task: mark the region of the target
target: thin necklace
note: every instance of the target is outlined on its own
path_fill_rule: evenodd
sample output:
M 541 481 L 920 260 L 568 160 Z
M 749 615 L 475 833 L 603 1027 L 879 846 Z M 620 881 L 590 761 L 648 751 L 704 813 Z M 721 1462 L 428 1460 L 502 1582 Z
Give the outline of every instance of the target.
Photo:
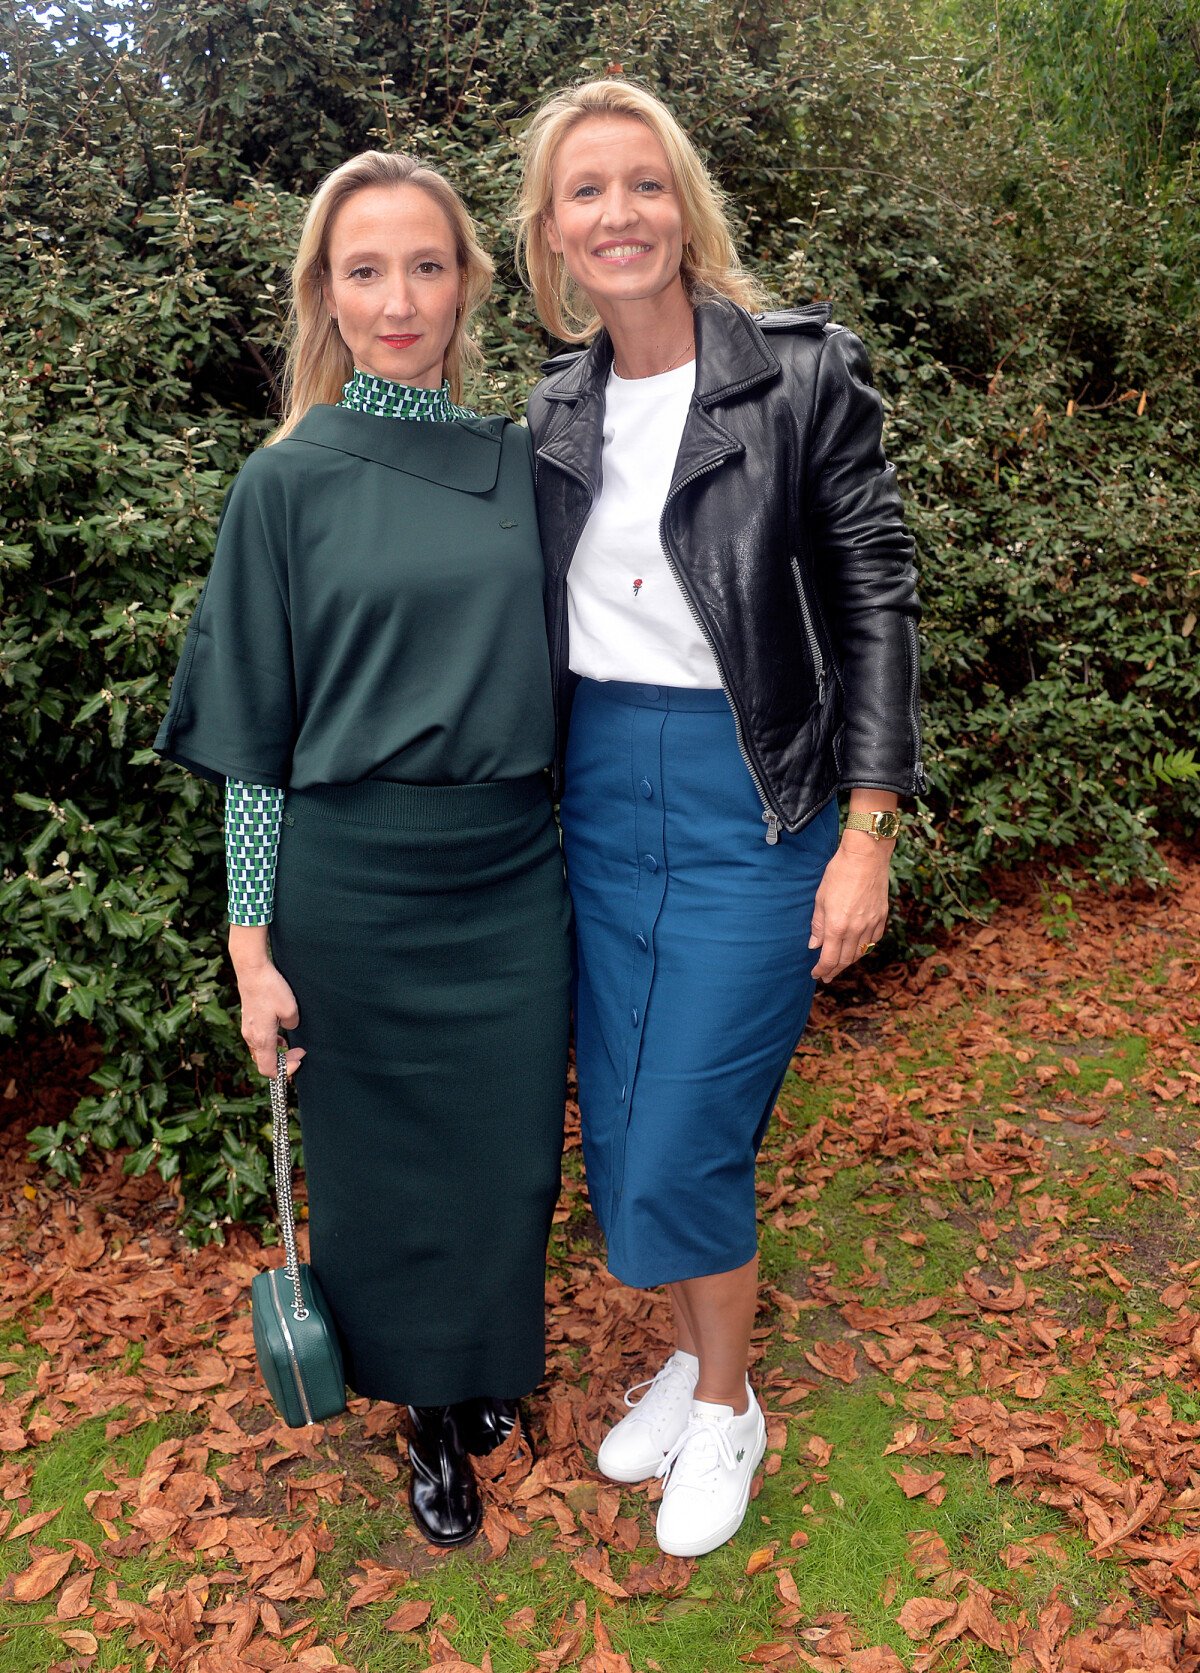
M 662 375 L 676 367 L 683 357 L 694 345 L 694 337 L 689 333 L 689 339 L 673 360 L 657 372 L 643 375 L 648 377 Z M 635 379 L 628 379 L 627 381 L 640 381 Z M 614 357 L 614 370 L 615 368 L 615 355 Z M 618 371 L 617 376 L 622 376 Z

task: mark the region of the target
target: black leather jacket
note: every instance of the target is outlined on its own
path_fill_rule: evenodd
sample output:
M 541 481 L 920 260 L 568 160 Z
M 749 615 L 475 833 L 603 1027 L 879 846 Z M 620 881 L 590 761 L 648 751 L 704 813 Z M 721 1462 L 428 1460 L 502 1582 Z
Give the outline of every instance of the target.
M 881 447 L 882 407 L 860 339 L 830 321 L 826 304 L 754 316 L 723 298 L 695 308 L 697 382 L 660 523 L 663 551 L 717 660 L 745 759 L 764 806 L 767 840 L 804 826 L 838 788 L 869 786 L 911 795 L 926 785 L 920 759 L 918 618 L 912 538 L 905 528 L 896 480 Z M 559 785 L 574 679 L 568 668 L 566 574 L 600 486 L 604 398 L 613 345 L 603 329 L 587 349 L 550 360 L 529 402 L 556 712 L 556 781 Z

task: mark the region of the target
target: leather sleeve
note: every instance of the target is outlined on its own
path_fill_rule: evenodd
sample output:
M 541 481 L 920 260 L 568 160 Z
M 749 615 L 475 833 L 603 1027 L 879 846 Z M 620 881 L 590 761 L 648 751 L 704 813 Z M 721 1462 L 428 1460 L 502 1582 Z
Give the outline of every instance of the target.
M 926 786 L 920 758 L 918 603 L 913 539 L 906 527 L 894 471 L 882 448 L 883 405 L 872 381 L 868 357 L 860 339 L 842 327 L 828 330 L 818 363 L 807 450 L 806 517 L 812 567 L 838 660 L 844 696 L 845 726 L 839 755 L 842 787 L 869 786 L 911 795 Z

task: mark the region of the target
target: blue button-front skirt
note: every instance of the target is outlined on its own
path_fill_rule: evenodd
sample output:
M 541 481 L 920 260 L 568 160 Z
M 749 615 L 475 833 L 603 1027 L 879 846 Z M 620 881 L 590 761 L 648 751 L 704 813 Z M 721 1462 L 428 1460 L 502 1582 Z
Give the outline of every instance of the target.
M 723 692 L 582 680 L 573 707 L 561 817 L 578 941 L 576 1052 L 585 1159 L 592 1207 L 607 1239 L 609 1269 L 626 1284 L 646 1287 L 735 1269 L 756 1252 L 755 1162 L 779 1089 L 812 1004 L 816 952 L 808 949 L 815 893 L 837 844 L 837 804 L 831 800 L 802 831 L 768 845 L 761 803 L 738 746 L 733 717 Z

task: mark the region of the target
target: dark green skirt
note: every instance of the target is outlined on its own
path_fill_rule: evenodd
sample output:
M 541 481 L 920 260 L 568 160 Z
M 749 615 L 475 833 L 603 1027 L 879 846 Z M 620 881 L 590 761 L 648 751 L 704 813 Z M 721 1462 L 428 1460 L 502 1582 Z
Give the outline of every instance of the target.
M 544 1260 L 552 1212 L 559 1191 L 569 1007 L 569 910 L 558 838 L 544 778 L 427 788 L 379 781 L 287 793 L 271 932 L 273 957 L 296 995 L 301 1020 L 288 1039 L 307 1050 L 296 1081 L 309 1204 L 311 1258 L 342 1336 L 348 1385 L 359 1395 L 428 1406 L 480 1396 L 514 1397 L 532 1390 L 544 1375 Z

